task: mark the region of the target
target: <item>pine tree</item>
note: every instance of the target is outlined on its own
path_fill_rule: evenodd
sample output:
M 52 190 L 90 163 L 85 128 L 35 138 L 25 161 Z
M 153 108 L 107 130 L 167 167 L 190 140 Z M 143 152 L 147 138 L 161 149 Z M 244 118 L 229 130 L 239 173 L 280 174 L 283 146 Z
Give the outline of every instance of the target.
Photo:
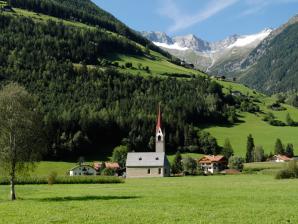
M 254 140 L 251 134 L 247 137 L 247 147 L 246 158 L 246 162 L 253 162 L 253 151 L 255 146 L 254 144 Z
M 291 143 L 287 144 L 285 152 L 285 155 L 289 157 L 290 158 L 294 157 L 294 149 L 293 144 L 289 144 Z
M 229 138 L 225 139 L 225 143 L 221 153 L 223 154 L 221 155 L 224 155 L 226 159 L 228 159 L 235 154 L 234 153 L 234 152 L 231 144 L 229 139 L 227 139 Z
M 281 154 L 279 155 L 284 155 L 285 151 L 281 140 L 279 138 L 276 140 L 275 147 L 275 153 L 276 155 Z
M 253 152 L 253 158 L 254 162 L 261 162 L 265 160 L 265 155 L 264 150 L 262 146 L 256 146 Z
M 182 157 L 179 151 L 178 151 L 175 156 L 171 169 L 172 169 L 172 173 L 175 174 L 183 173 L 182 172 L 183 170 Z

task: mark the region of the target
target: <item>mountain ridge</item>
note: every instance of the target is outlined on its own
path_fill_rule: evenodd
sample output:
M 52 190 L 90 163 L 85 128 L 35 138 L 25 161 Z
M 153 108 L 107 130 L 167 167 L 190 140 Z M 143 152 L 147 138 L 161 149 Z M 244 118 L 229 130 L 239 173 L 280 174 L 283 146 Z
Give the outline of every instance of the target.
M 233 54 L 237 53 L 237 57 L 241 59 L 236 63 L 238 68 L 240 63 L 248 54 L 254 48 L 274 30 L 267 28 L 262 31 L 256 34 L 248 35 L 239 35 L 235 34 L 227 37 L 225 39 L 213 42 L 210 42 L 203 40 L 195 35 L 191 34 L 183 36 L 173 37 L 169 37 L 166 33 L 162 32 L 156 32 L 164 38 L 157 38 L 157 34 L 153 40 L 152 36 L 154 33 L 153 31 L 149 32 L 142 32 L 142 35 L 153 42 L 156 45 L 162 48 L 177 57 L 190 63 L 192 63 L 198 68 L 208 73 L 223 75 L 226 75 L 224 70 L 222 68 L 229 66 L 229 62 L 224 62 L 224 57 L 228 54 Z M 225 63 L 222 67 L 218 68 L 216 67 L 221 63 Z M 166 39 L 168 41 L 163 41 Z M 198 60 L 195 59 L 196 56 Z

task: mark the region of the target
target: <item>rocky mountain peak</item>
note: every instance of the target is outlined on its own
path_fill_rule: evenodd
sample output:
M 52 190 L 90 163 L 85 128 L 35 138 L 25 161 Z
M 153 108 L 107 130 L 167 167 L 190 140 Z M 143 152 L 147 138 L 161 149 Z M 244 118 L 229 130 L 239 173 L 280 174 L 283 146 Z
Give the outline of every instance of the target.
M 188 34 L 190 35 L 174 37 L 173 40 L 173 41 L 179 45 L 179 46 L 184 47 L 197 51 L 202 52 L 211 50 L 208 42 L 201 39 L 192 34 Z
M 156 42 L 168 44 L 168 45 L 173 44 L 173 43 L 172 39 L 164 32 L 156 31 L 144 32 L 146 31 L 142 32 L 141 31 L 141 36 L 142 35 L 148 39 L 153 42 Z

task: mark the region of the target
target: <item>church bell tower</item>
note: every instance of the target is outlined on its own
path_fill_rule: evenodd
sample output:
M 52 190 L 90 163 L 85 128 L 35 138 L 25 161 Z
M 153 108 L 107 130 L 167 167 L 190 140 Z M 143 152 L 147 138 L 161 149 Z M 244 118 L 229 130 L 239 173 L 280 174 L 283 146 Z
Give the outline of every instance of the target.
M 165 136 L 163 131 L 162 130 L 162 119 L 160 106 L 159 104 L 158 112 L 156 128 L 156 140 L 155 138 L 156 146 L 156 152 L 161 153 L 161 152 L 165 152 Z

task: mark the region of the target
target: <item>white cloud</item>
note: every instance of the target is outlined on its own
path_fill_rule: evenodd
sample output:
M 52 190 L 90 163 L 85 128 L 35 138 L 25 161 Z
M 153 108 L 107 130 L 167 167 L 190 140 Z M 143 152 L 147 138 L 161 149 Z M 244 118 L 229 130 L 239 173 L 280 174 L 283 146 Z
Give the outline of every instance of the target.
M 249 7 L 246 10 L 241 13 L 241 15 L 245 16 L 254 14 L 266 9 L 266 7 L 273 5 L 278 5 L 283 4 L 294 3 L 298 2 L 298 0 L 245 0 L 245 4 Z
M 169 27 L 168 32 L 172 33 L 181 30 L 191 27 L 194 25 L 206 20 L 215 15 L 239 1 L 240 0 L 212 0 L 207 4 L 206 4 L 204 8 L 191 15 L 187 13 L 182 12 L 182 11 L 176 4 L 174 0 L 166 0 L 164 3 L 163 7 L 158 10 L 158 12 L 162 15 L 167 17 L 173 21 L 173 24 Z
M 222 11 L 238 2 L 239 4 L 241 3 L 245 6 L 245 10 L 239 13 L 240 16 L 247 16 L 255 14 L 264 11 L 268 7 L 273 5 L 277 5 L 294 3 L 298 3 L 298 0 L 237 0 L 209 0 L 207 4 L 200 8 L 197 12 L 192 14 L 185 12 L 176 4 L 177 0 L 163 0 L 163 4 L 161 8 L 157 9 L 159 14 L 168 18 L 173 21 L 172 23 L 166 32 L 173 33 L 191 27 L 208 19 L 214 16 Z

